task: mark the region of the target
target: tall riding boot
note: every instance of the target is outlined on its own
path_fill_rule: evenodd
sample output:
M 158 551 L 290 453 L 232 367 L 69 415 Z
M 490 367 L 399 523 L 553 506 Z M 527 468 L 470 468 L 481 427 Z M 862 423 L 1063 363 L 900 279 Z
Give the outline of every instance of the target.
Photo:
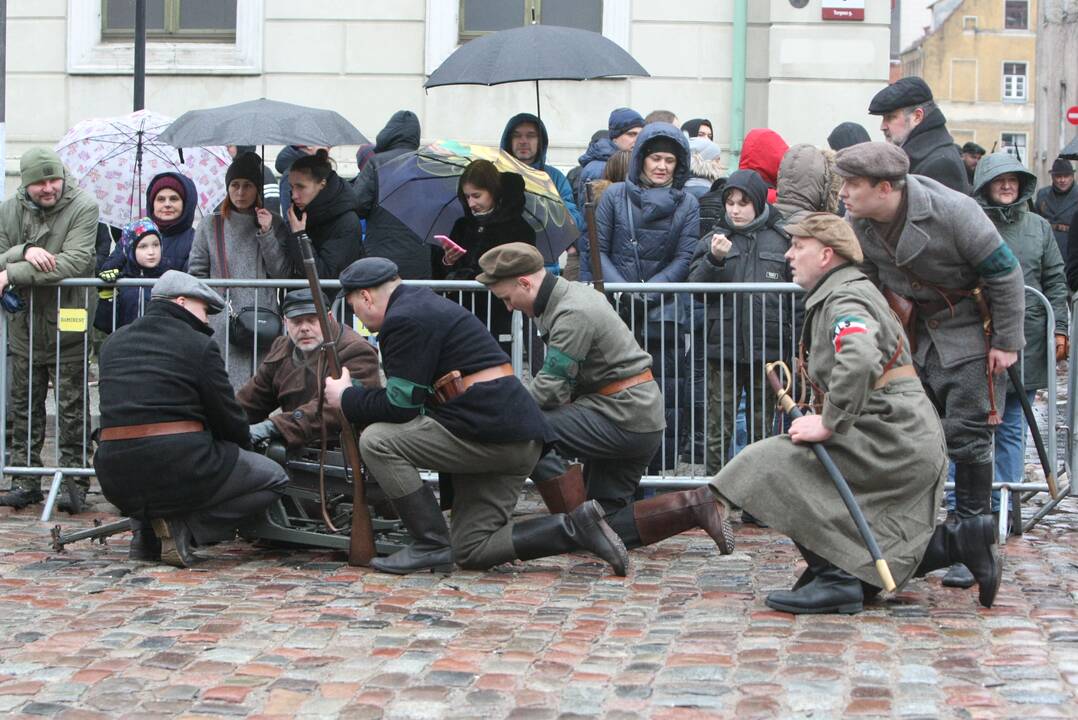
M 452 569 L 453 557 L 448 527 L 432 489 L 425 483 L 421 488 L 407 495 L 390 500 L 393 506 L 414 542 L 388 557 L 372 559 L 371 565 L 373 569 L 383 572 L 402 575 L 420 571 L 433 571 L 448 572 Z
M 586 489 L 581 464 L 576 463 L 569 466 L 565 473 L 545 481 L 536 481 L 534 484 L 551 514 L 566 513 L 575 509 L 586 501 Z
M 829 613 L 854 614 L 863 611 L 863 598 L 862 581 L 800 545 L 796 545 L 808 564 L 808 568 L 802 577 L 812 576 L 806 583 L 799 580 L 791 591 L 776 591 L 768 594 L 765 603 L 774 609 L 795 614 L 820 614 Z
M 703 486 L 692 490 L 663 494 L 633 503 L 633 516 L 642 545 L 649 545 L 687 530 L 695 528 L 703 528 L 715 542 L 723 556 L 734 552 L 734 536 L 725 505 L 716 499 L 709 486 Z
M 582 549 L 591 552 L 612 566 L 615 575 L 626 576 L 628 556 L 625 546 L 618 536 L 605 522 L 602 508 L 596 500 L 590 500 L 568 513 L 537 517 L 514 524 L 512 528 L 512 543 L 517 559 L 527 560 L 553 556 Z
M 999 588 L 1002 572 L 1002 564 L 998 555 L 995 526 L 990 514 L 958 519 L 955 523 L 937 525 L 916 573 L 917 577 L 959 561 L 970 570 L 979 587 L 979 601 L 985 607 L 991 607 Z
M 992 462 L 974 464 L 964 463 L 957 463 L 955 467 L 955 517 L 960 520 L 991 513 L 991 489 L 994 473 L 994 466 Z M 970 588 L 976 581 L 974 575 L 960 563 L 952 566 L 942 580 L 942 584 L 949 587 Z

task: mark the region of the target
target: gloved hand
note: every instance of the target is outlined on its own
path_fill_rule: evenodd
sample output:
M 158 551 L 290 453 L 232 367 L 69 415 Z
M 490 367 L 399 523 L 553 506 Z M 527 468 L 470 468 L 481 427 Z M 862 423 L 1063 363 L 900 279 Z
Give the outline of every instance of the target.
M 272 421 L 267 419 L 267 420 L 249 426 L 250 440 L 253 447 L 281 437 L 281 435 Z
M 110 269 L 102 271 L 98 274 L 98 278 L 104 282 L 109 283 L 114 283 L 119 279 L 121 272 L 119 269 Z M 103 287 L 98 289 L 98 296 L 100 300 L 112 300 L 115 295 L 115 288 L 109 287 Z
M 1055 336 L 1055 356 L 1056 362 L 1066 361 L 1069 356 L 1069 337 L 1065 334 L 1057 333 Z

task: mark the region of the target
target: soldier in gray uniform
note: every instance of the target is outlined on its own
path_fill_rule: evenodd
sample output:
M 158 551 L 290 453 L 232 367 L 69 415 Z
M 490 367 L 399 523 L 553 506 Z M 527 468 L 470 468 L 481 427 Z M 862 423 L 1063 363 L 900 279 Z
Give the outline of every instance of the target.
M 711 482 L 717 495 L 744 508 L 793 540 L 809 566 L 791 590 L 770 593 L 766 605 L 790 613 L 856 613 L 862 609 L 864 596 L 877 593 L 881 584 L 869 553 L 834 484 L 807 443 L 821 443 L 842 472 L 900 586 L 910 578 L 959 560 L 967 564 L 978 578 L 981 604 L 991 607 L 1001 575 L 991 516 L 977 515 L 954 524 L 934 525 L 947 468 L 943 427 L 911 363 L 913 357 L 903 332 L 877 287 L 854 265 L 863 258 L 854 233 L 842 219 L 827 213 L 815 213 L 787 229 L 794 238 L 786 254 L 796 283 L 808 290 L 801 341 L 802 374 L 821 410 L 793 420 L 788 434 L 760 440 L 737 455 Z
M 483 272 L 478 277 L 510 310 L 519 310 L 535 320 L 547 349 L 545 362 L 527 389 L 544 413 L 554 437 L 553 447 L 540 458 L 531 476 L 551 513 L 565 513 L 589 500 L 597 500 L 607 514 L 606 521 L 628 548 L 648 545 L 691 528 L 703 527 L 725 555 L 733 551 L 733 539 L 725 508 L 704 487 L 631 502 L 645 469 L 660 445 L 665 424 L 662 396 L 651 372 L 652 357 L 638 345 L 630 329 L 624 324 L 605 297 L 587 285 L 571 282 L 545 272 L 541 253 L 533 246 L 519 242 L 498 246 L 478 259 Z M 583 458 L 584 466 L 569 463 L 567 458 Z
M 838 153 L 835 171 L 846 179 L 840 193 L 864 253 L 863 271 L 880 287 L 897 313 L 903 317 L 917 371 L 941 417 L 951 460 L 955 463 L 956 513 L 959 520 L 989 513 L 993 468 L 993 432 L 1004 408 L 1005 370 L 1015 362 L 1024 342 L 1024 292 L 1021 265 L 975 200 L 926 177 L 908 174 L 908 155 L 893 145 L 878 142 L 858 144 Z M 947 585 L 970 587 L 975 579 L 956 566 L 944 581 Z M 982 312 L 990 313 L 990 335 L 985 334 Z M 990 310 L 977 301 L 978 292 Z

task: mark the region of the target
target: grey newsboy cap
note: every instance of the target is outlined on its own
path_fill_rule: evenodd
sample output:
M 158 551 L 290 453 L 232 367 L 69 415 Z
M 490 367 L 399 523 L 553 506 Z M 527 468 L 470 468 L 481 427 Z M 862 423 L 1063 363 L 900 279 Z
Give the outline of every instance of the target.
M 931 89 L 921 77 L 903 77 L 880 91 L 870 101 L 868 112 L 873 115 L 883 115 L 898 109 L 924 104 L 933 100 Z
M 862 177 L 874 179 L 897 179 L 906 176 L 909 171 L 909 158 L 904 151 L 891 143 L 881 142 L 868 142 L 851 146 L 838 152 L 835 159 L 835 172 L 843 178 Z
M 294 318 L 306 315 L 316 314 L 317 310 L 310 288 L 301 288 L 287 293 L 281 305 L 283 316 L 287 318 Z
M 529 275 L 538 271 L 544 267 L 543 255 L 534 246 L 521 242 L 513 242 L 495 247 L 482 255 L 478 261 L 482 272 L 477 275 L 476 280 L 487 285 L 492 285 L 504 279 L 513 278 Z
M 210 288 L 205 282 L 186 273 L 175 270 L 167 270 L 153 285 L 151 293 L 151 300 L 164 299 L 173 299 L 181 296 L 201 300 L 207 304 L 207 313 L 212 314 L 217 314 L 225 308 L 225 302 L 221 296 Z
M 393 261 L 380 257 L 368 257 L 355 261 L 342 271 L 339 278 L 342 287 L 341 294 L 344 295 L 354 290 L 365 289 L 378 286 L 399 276 L 399 268 Z

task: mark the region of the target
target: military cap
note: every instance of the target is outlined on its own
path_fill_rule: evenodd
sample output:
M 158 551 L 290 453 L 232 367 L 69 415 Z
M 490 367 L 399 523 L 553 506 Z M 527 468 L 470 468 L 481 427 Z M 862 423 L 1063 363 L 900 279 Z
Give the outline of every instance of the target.
M 1061 157 L 1057 157 L 1051 166 L 1050 175 L 1074 175 L 1075 173 L 1074 169 L 1070 161 Z
M 960 151 L 961 153 L 966 154 L 982 156 L 986 154 L 985 148 L 974 142 L 970 141 L 963 144 Z
M 861 263 L 863 259 L 863 253 L 859 242 L 852 228 L 845 220 L 831 213 L 817 212 L 809 215 L 798 223 L 786 226 L 784 230 L 793 236 L 810 237 L 829 247 L 833 248 L 837 254 L 855 263 Z
M 884 142 L 868 142 L 851 146 L 838 152 L 835 159 L 835 172 L 843 178 L 856 177 L 863 177 L 875 179 L 896 179 L 905 177 L 909 171 L 909 159 L 905 151 L 890 143 Z
M 167 270 L 154 284 L 151 291 L 151 301 L 160 299 L 169 300 L 181 297 L 197 299 L 206 303 L 208 314 L 217 314 L 225 308 L 225 302 L 221 296 L 213 290 L 203 281 L 184 272 L 173 270 Z
M 282 313 L 285 318 L 294 318 L 302 316 L 315 314 L 317 310 L 310 288 L 301 288 L 287 293 L 282 303 Z
M 873 115 L 882 115 L 901 108 L 916 106 L 934 100 L 931 90 L 925 81 L 919 77 L 903 77 L 880 91 L 871 99 L 868 112 Z
M 479 264 L 482 271 L 475 279 L 480 282 L 487 285 L 491 285 L 503 279 L 513 278 L 533 274 L 544 267 L 543 255 L 534 246 L 521 242 L 513 242 L 495 247 L 482 255 L 479 260 Z
M 378 286 L 399 276 L 399 267 L 393 262 L 385 258 L 377 257 L 368 257 L 353 262 L 339 275 L 342 288 L 341 293 L 346 294 L 354 290 L 366 289 Z

